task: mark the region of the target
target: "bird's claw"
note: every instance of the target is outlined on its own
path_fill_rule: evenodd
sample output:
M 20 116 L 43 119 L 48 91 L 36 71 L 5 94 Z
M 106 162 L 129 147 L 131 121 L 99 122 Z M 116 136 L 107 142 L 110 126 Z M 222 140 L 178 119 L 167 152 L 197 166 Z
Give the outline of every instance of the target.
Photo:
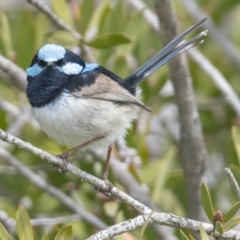
M 64 174 L 69 171 L 68 168 L 68 160 L 67 156 L 63 153 L 64 154 L 57 155 L 57 157 L 62 159 L 63 163 L 63 164 L 64 165 L 60 166 L 57 164 L 53 164 L 53 168 L 54 166 L 57 170 L 59 172 Z

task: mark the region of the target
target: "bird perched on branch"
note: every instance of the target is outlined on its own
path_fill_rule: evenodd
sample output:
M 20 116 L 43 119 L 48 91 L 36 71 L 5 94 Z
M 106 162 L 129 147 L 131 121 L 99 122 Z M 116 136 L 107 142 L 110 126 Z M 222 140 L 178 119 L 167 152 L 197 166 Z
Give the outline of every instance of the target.
M 108 185 L 110 190 L 112 186 L 108 179 L 108 170 L 112 147 L 115 141 L 126 134 L 127 129 L 129 129 L 133 120 L 137 119 L 141 110 L 150 111 L 139 99 L 137 88 L 137 84 L 144 80 L 154 71 L 169 61 L 182 52 L 189 49 L 202 41 L 202 37 L 207 34 L 207 30 L 200 33 L 188 41 L 183 41 L 186 36 L 201 25 L 207 19 L 204 19 L 193 26 L 186 30 L 167 45 L 159 52 L 131 75 L 124 79 L 121 78 L 109 70 L 95 63 L 87 63 L 77 55 L 61 46 L 53 44 L 46 44 L 37 52 L 32 61 L 30 66 L 27 70 L 27 88 L 26 93 L 33 110 L 35 116 L 43 131 L 62 145 L 66 145 L 74 148 L 58 156 L 66 161 L 69 155 L 74 152 L 83 148 L 90 149 L 94 149 L 104 147 L 108 148 L 108 152 L 104 171 L 103 178 Z

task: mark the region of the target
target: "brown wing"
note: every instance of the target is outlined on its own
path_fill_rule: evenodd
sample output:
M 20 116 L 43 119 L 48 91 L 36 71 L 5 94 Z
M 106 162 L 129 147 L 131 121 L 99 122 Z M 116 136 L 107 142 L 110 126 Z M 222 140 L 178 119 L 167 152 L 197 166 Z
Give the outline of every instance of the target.
M 97 99 L 101 100 L 114 102 L 124 104 L 133 104 L 138 106 L 146 110 L 151 112 L 151 110 L 146 106 L 138 99 L 121 86 L 116 82 L 112 80 L 104 74 L 100 74 L 96 80 L 95 79 L 95 83 L 90 86 L 86 86 L 81 89 L 81 93 L 78 92 L 72 93 L 74 96 L 83 98 L 88 99 Z

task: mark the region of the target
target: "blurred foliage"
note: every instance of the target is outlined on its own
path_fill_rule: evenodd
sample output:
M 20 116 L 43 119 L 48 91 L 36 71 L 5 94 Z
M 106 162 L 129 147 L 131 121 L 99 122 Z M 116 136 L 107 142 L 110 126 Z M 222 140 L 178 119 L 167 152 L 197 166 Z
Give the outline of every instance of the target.
M 70 49 L 76 49 L 85 60 L 90 61 L 81 47 L 86 44 L 93 47 L 92 51 L 97 62 L 124 78 L 161 49 L 162 43 L 158 33 L 154 31 L 146 21 L 141 11 L 137 11 L 129 7 L 126 0 L 113 1 L 107 0 L 100 1 L 97 5 L 94 0 L 83 0 L 78 5 L 75 1 L 51 0 L 52 10 L 80 33 L 83 38 L 80 42 L 68 32 L 64 31 L 54 24 L 43 14 L 26 5 L 22 9 L 0 10 L 0 53 L 11 60 L 24 69 L 28 67 L 36 51 L 47 42 L 54 42 Z M 204 137 L 209 156 L 206 174 L 205 196 L 210 197 L 212 205 L 215 210 L 220 209 L 223 213 L 230 212 L 226 216 L 233 221 L 229 228 L 239 222 L 238 217 L 232 218 L 239 206 L 237 196 L 224 171 L 225 166 L 230 166 L 240 185 L 240 132 L 238 127 L 231 128 L 240 124 L 235 113 L 225 100 L 210 78 L 196 64 L 189 60 L 189 64 L 197 99 Z M 130 165 L 129 170 L 140 184 L 148 184 L 152 200 L 162 211 L 171 212 L 177 215 L 187 216 L 187 202 L 184 185 L 184 178 L 178 153 L 176 149 L 176 141 L 169 137 L 165 148 L 160 152 L 158 157 L 151 157 L 147 140 L 152 117 L 160 113 L 162 109 L 170 103 L 174 103 L 173 97 L 159 94 L 168 78 L 168 68 L 164 66 L 149 77 L 147 81 L 141 83 L 143 102 L 153 110 L 153 114 L 145 122 L 144 129 L 139 127 L 140 121 L 134 124 L 127 137 L 128 145 L 137 149 L 142 160 L 142 167 L 138 169 Z M 102 219 L 106 223 L 110 225 L 134 217 L 136 213 L 123 204 L 116 201 L 107 201 L 99 196 L 90 184 L 85 183 L 68 173 L 64 175 L 59 173 L 46 162 L 27 152 L 13 146 L 9 146 L 10 151 L 25 164 L 44 177 L 47 181 L 79 201 L 88 211 Z M 9 217 L 14 217 L 19 203 L 25 206 L 32 219 L 40 216 L 51 217 L 68 215 L 72 213 L 55 199 L 36 187 L 19 174 L 0 171 L 1 178 L 0 185 L 0 209 L 8 213 Z M 224 0 L 214 1 L 198 0 L 199 6 L 231 37 L 234 44 L 239 48 L 240 44 L 240 37 L 236 30 L 240 23 L 240 4 L 238 0 Z M 206 37 L 206 41 L 197 48 L 219 69 L 233 87 L 240 96 L 239 71 L 231 62 L 227 56 L 211 37 Z M 20 135 L 21 138 L 53 154 L 58 154 L 66 150 L 30 124 L 25 124 Z M 21 109 L 23 105 L 29 106 L 24 93 L 20 92 L 2 77 L 0 81 L 0 100 L 8 101 Z M 74 162 L 78 167 L 96 176 L 101 176 L 102 164 L 86 154 L 72 157 L 80 159 Z M 94 233 L 96 229 L 88 223 L 81 221 L 72 222 L 72 230 L 68 228 L 64 230 L 78 239 L 84 239 Z M 195 21 L 191 19 L 179 1 L 175 2 L 181 30 L 193 25 Z M 0 108 L 0 128 L 7 130 L 15 120 L 6 112 Z M 149 224 L 144 231 L 143 239 L 159 239 Z M 64 226 L 60 224 L 49 229 L 49 239 L 53 239 L 57 231 Z M 39 237 L 44 235 L 46 227 L 34 227 L 35 234 Z M 176 233 L 180 239 L 192 239 L 187 231 Z M 110 180 L 118 187 L 123 188 L 116 181 L 111 171 Z M 137 229 L 130 234 L 138 239 L 141 229 Z M 209 239 L 202 228 L 201 233 L 202 239 Z M 145 1 L 149 8 L 154 8 L 152 1 Z M 0 168 L 6 164 L 0 159 Z M 74 184 L 74 190 L 70 189 L 70 184 Z M 117 239 L 123 239 L 120 235 Z M 226 24 L 231 27 L 226 28 Z
M 29 216 L 26 210 L 23 206 L 20 205 L 17 210 L 16 215 L 16 225 L 17 233 L 19 240 L 36 240 L 37 238 L 36 233 L 35 235 L 31 225 Z M 72 226 L 66 226 L 62 228 L 56 233 L 56 235 L 55 240 L 72 240 Z M 0 223 L 0 239 L 3 240 L 12 240 L 8 232 L 1 222 Z M 41 239 L 44 240 L 49 240 L 48 233 L 46 231 Z

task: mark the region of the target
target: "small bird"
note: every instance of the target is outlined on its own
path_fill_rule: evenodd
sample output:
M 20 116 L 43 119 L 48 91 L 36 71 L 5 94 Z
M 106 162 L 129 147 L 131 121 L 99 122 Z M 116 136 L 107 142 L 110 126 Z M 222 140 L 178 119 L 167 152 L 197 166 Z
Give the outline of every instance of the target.
M 200 33 L 187 42 L 183 41 L 188 34 L 199 27 L 206 19 L 204 19 L 186 30 L 167 45 L 158 53 L 132 74 L 126 78 L 122 79 L 111 71 L 95 63 L 87 63 L 77 55 L 61 46 L 53 44 L 46 44 L 37 52 L 32 61 L 30 67 L 26 69 L 27 75 L 27 86 L 26 93 L 33 110 L 35 116 L 42 129 L 50 137 L 62 144 L 73 148 L 66 152 L 58 156 L 67 161 L 68 155 L 83 148 L 87 149 L 108 148 L 108 152 L 103 175 L 103 178 L 111 190 L 112 185 L 108 180 L 108 170 L 112 147 L 115 141 L 126 134 L 127 129 L 129 129 L 133 120 L 137 119 L 141 110 L 151 111 L 140 100 L 139 92 L 137 88 L 137 84 L 146 78 L 154 71 L 169 61 L 182 52 L 187 50 L 201 42 L 201 38 L 207 34 L 207 30 Z

